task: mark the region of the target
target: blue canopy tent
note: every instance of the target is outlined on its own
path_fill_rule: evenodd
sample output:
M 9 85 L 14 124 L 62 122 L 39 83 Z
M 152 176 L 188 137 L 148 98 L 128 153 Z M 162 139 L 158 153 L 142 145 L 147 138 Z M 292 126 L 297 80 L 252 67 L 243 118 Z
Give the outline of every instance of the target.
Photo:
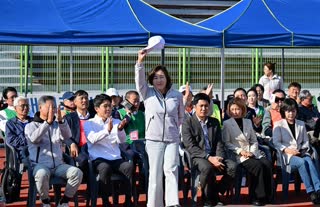
M 297 47 L 303 46 L 304 47 L 316 47 L 320 46 L 320 24 L 319 20 L 320 2 L 319 0 L 310 0 L 306 1 L 292 0 L 269 0 L 265 2 L 276 18 L 288 29 L 293 32 L 293 42 L 292 46 Z
M 202 21 L 197 24 L 223 33 L 223 47 L 275 47 L 320 46 L 320 23 L 315 19 L 319 16 L 318 13 L 320 9 L 320 1 L 316 0 L 308 0 L 307 2 L 299 0 L 242 0 L 231 8 L 215 16 Z
M 162 35 L 166 41 L 168 46 L 200 46 L 221 47 L 222 38 L 221 34 L 210 29 L 205 29 L 183 21 L 162 12 L 139 0 L 50 0 L 46 1 L 38 0 L 2 0 L 0 3 L 0 43 L 21 44 L 33 44 L 58 45 L 62 44 L 69 45 L 96 45 L 125 46 L 146 45 L 149 37 L 155 35 Z
M 264 0 L 242 0 L 237 4 L 225 11 L 215 16 L 198 23 L 198 25 L 217 30 L 223 32 L 223 47 L 267 47 L 290 46 L 292 45 L 292 32 L 278 21 L 267 6 Z
M 23 44 L 30 45 L 34 44 L 51 45 L 91 45 L 124 46 L 139 46 L 146 45 L 150 36 L 160 35 L 166 40 L 166 46 L 197 46 L 222 47 L 222 37 L 221 33 L 180 20 L 152 7 L 143 1 L 137 0 L 40 0 L 0 0 L 0 43 L 7 44 Z M 164 64 L 164 50 L 162 50 L 162 64 Z
M 223 38 L 223 42 L 221 66 L 221 79 L 223 80 L 224 76 L 224 52 L 223 48 L 228 47 L 286 47 L 309 46 L 307 47 L 320 46 L 320 23 L 316 20 L 320 7 L 320 1 L 316 0 L 300 1 L 302 0 L 242 0 L 232 7 L 225 11 L 213 17 L 207 19 L 197 24 L 208 28 L 222 32 Z M 223 92 L 224 86 L 222 80 L 221 88 Z M 222 99 L 225 97 L 222 93 Z M 282 69 L 284 70 L 284 65 Z

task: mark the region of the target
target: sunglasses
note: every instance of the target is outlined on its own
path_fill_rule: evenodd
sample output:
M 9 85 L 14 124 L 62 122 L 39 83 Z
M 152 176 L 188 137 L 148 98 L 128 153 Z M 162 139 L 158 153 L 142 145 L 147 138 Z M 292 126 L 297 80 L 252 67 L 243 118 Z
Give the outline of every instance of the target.
M 281 101 L 282 102 L 286 99 L 284 98 L 280 98 L 276 97 L 275 99 L 275 103 L 279 103 Z

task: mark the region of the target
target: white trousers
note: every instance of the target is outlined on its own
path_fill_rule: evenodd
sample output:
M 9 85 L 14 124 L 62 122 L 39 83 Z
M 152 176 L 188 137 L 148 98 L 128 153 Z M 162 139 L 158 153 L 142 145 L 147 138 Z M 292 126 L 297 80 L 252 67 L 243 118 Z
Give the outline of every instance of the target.
M 178 178 L 179 156 L 179 144 L 177 143 L 155 142 L 157 141 L 146 140 L 146 151 L 148 155 L 149 163 L 149 177 L 148 194 L 148 198 L 147 207 L 163 207 L 163 171 L 165 176 L 165 202 L 166 206 L 179 205 L 178 186 Z

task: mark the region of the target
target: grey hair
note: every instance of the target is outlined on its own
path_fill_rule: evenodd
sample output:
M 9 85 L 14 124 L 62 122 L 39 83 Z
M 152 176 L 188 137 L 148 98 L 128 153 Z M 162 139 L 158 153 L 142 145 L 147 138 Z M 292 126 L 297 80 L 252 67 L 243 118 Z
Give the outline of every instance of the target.
M 27 98 L 23 96 L 19 96 L 15 98 L 13 104 L 14 107 L 19 105 L 19 103 L 21 100 L 25 100 L 28 101 L 28 98 Z
M 309 90 L 302 90 L 299 95 L 300 100 L 302 101 L 306 99 L 308 97 L 312 97 L 312 96 Z
M 55 101 L 55 98 L 53 96 L 49 96 L 43 95 L 45 96 L 41 96 L 38 100 L 38 106 L 44 105 L 46 102 L 46 101 L 50 100 L 49 101 L 53 100 L 51 101 Z

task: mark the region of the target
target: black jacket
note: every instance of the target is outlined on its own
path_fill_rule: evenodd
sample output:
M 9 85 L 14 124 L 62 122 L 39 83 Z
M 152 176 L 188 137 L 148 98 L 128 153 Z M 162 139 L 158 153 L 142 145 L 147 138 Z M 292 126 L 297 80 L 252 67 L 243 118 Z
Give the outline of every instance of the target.
M 205 140 L 203 131 L 200 123 L 195 113 L 193 116 L 189 117 L 183 122 L 182 129 L 182 133 L 183 143 L 190 154 L 192 159 L 195 158 L 202 158 L 206 159 L 208 155 L 205 149 Z M 221 135 L 221 130 L 219 122 L 216 118 L 208 117 L 207 125 L 208 131 L 209 142 L 211 149 L 210 156 L 219 156 L 225 158 L 225 151 L 224 146 Z

